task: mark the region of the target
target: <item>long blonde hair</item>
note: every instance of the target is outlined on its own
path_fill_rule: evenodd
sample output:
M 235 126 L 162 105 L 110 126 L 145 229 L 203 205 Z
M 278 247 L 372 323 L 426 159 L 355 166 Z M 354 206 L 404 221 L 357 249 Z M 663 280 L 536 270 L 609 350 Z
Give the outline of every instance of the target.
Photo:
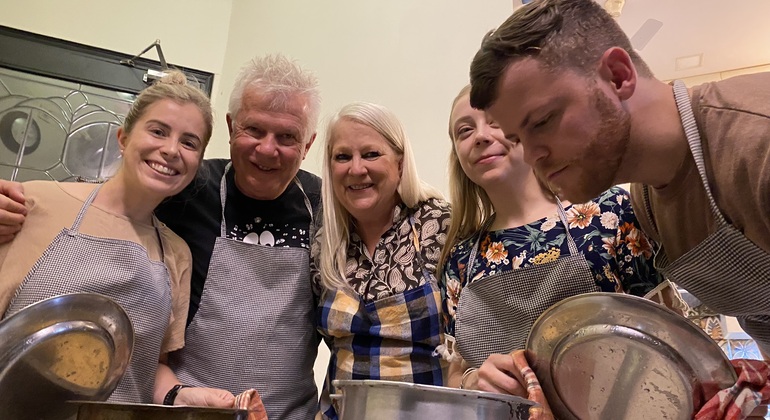
M 388 109 L 380 105 L 364 102 L 355 102 L 345 106 L 333 116 L 327 125 L 323 167 L 322 195 L 323 209 L 323 225 L 319 230 L 316 240 L 320 240 L 320 271 L 322 284 L 328 289 L 342 289 L 350 287 L 346 280 L 346 270 L 347 254 L 351 229 L 352 217 L 335 196 L 331 178 L 332 140 L 336 126 L 342 121 L 353 121 L 367 126 L 373 129 L 383 137 L 402 160 L 402 171 L 397 193 L 401 201 L 409 208 L 415 208 L 420 202 L 433 198 L 442 198 L 441 193 L 419 179 L 409 140 L 396 116 Z
M 449 175 L 450 201 L 452 205 L 452 215 L 445 245 L 442 251 L 437 270 L 440 274 L 439 279 L 443 274 L 445 265 L 452 248 L 456 243 L 468 238 L 481 229 L 482 224 L 494 211 L 491 201 L 484 189 L 472 181 L 465 173 L 460 164 L 454 144 L 456 139 L 452 124 L 452 112 L 459 101 L 469 96 L 472 86 L 466 85 L 453 100 L 450 110 L 449 125 L 449 137 L 452 145 L 449 157 Z

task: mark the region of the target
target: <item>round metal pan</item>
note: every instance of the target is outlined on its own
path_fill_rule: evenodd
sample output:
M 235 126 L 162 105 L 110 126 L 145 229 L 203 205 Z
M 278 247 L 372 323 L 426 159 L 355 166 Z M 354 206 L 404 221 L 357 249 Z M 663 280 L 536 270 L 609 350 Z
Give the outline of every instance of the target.
M 130 320 L 125 312 L 117 303 L 102 295 L 86 293 L 78 293 L 53 297 L 33 304 L 0 322 L 0 413 L 12 419 L 66 419 L 75 414 L 75 407 L 64 404 L 68 400 L 104 401 L 112 394 L 128 365 L 133 346 L 134 334 Z
M 737 378 L 728 358 L 708 335 L 689 320 L 658 304 L 635 296 L 615 293 L 591 293 L 568 298 L 552 306 L 537 319 L 528 337 L 527 355 L 556 417 L 560 419 L 690 419 L 694 411 L 719 390 L 734 384 Z
M 506 420 L 521 420 L 529 418 L 529 408 L 537 404 L 526 399 L 515 396 L 476 391 L 392 381 L 370 380 L 334 380 L 334 385 L 342 392 L 340 404 L 342 420 L 410 420 L 447 419 L 479 420 L 483 419 Z

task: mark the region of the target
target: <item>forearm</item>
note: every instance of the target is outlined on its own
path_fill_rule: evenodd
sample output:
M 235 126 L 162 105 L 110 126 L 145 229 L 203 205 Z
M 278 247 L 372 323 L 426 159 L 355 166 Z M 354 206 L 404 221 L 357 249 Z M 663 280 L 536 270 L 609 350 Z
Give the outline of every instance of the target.
M 165 397 L 168 392 L 173 386 L 181 383 L 171 369 L 166 363 L 167 355 L 164 355 L 159 362 L 156 377 L 154 390 L 153 403 L 156 404 L 162 404 Z

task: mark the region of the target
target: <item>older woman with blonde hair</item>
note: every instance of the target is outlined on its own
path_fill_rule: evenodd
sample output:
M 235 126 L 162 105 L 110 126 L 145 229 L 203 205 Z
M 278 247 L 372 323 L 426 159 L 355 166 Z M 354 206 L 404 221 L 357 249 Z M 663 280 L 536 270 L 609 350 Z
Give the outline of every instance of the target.
M 319 328 L 331 350 L 330 366 L 321 399 L 321 412 L 326 419 L 336 419 L 338 414 L 328 395 L 335 392 L 330 382 L 335 379 L 384 379 L 442 386 L 446 364 L 433 353 L 442 340 L 440 321 L 440 296 L 435 273 L 449 223 L 449 208 L 439 192 L 420 181 L 407 136 L 395 115 L 385 107 L 369 103 L 353 103 L 344 107 L 332 117 L 327 129 L 323 176 L 323 223 L 313 247 L 314 282 L 320 297 L 318 312 Z
M 441 265 L 443 272 L 441 285 L 447 345 L 441 348 L 442 354 L 451 361 L 448 382 L 450 386 L 526 396 L 526 386 L 522 386 L 522 375 L 509 353 L 524 348 L 529 330 L 537 317 L 547 308 L 567 297 L 597 291 L 630 293 L 642 296 L 662 280 L 651 264 L 653 246 L 640 230 L 626 191 L 617 187 L 606 191 L 590 202 L 577 204 L 560 201 L 524 161 L 520 143 L 506 139 L 498 125 L 483 111 L 470 107 L 469 86 L 461 90 L 451 106 L 449 133 L 452 144 L 450 159 L 450 186 L 453 214 Z M 557 123 L 547 119 L 533 122 L 543 129 Z

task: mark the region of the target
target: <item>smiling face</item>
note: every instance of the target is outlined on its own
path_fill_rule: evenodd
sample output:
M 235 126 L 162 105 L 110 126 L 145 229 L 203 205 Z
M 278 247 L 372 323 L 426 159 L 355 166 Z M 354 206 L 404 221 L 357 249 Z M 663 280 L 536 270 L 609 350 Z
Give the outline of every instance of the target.
M 230 131 L 230 153 L 236 176 L 236 184 L 242 193 L 252 198 L 263 200 L 273 200 L 282 194 L 296 175 L 316 135 L 309 135 L 310 129 L 307 125 L 306 105 L 303 97 L 299 96 L 288 99 L 285 109 L 277 110 L 271 109 L 271 98 L 265 95 L 257 89 L 247 89 L 243 97 L 241 110 L 234 117 L 228 114 L 227 120 Z
M 126 132 L 122 127 L 118 132 L 119 145 L 123 151 L 122 175 L 133 185 L 138 186 L 144 189 L 143 193 L 163 198 L 177 194 L 191 182 L 199 166 L 205 146 L 204 138 L 207 132 L 207 126 L 202 113 L 198 106 L 190 103 L 181 104 L 171 99 L 163 99 L 153 103 L 146 108 L 144 113 L 134 124 L 130 132 Z
M 534 58 L 524 58 L 509 65 L 500 81 L 498 88 L 498 99 L 489 107 L 488 112 L 498 122 L 506 138 L 512 141 L 519 141 L 524 146 L 524 160 L 533 167 L 538 176 L 560 196 L 574 202 L 585 202 L 594 198 L 614 184 L 629 142 L 631 124 L 629 115 L 615 96 L 596 81 L 568 70 L 550 71 L 543 68 Z
M 497 123 L 493 121 L 487 113 L 471 107 L 468 94 L 457 99 L 450 117 L 450 126 L 455 154 L 463 170 L 471 181 L 488 191 L 501 183 L 511 183 L 518 184 L 531 175 L 531 169 L 523 160 L 523 152 L 520 144 L 507 141 Z
M 397 190 L 401 176 L 401 156 L 392 148 L 387 140 L 372 127 L 344 118 L 338 121 L 334 127 L 329 142 L 331 177 L 335 197 L 346 210 L 358 221 L 381 218 L 391 214 L 399 201 Z

